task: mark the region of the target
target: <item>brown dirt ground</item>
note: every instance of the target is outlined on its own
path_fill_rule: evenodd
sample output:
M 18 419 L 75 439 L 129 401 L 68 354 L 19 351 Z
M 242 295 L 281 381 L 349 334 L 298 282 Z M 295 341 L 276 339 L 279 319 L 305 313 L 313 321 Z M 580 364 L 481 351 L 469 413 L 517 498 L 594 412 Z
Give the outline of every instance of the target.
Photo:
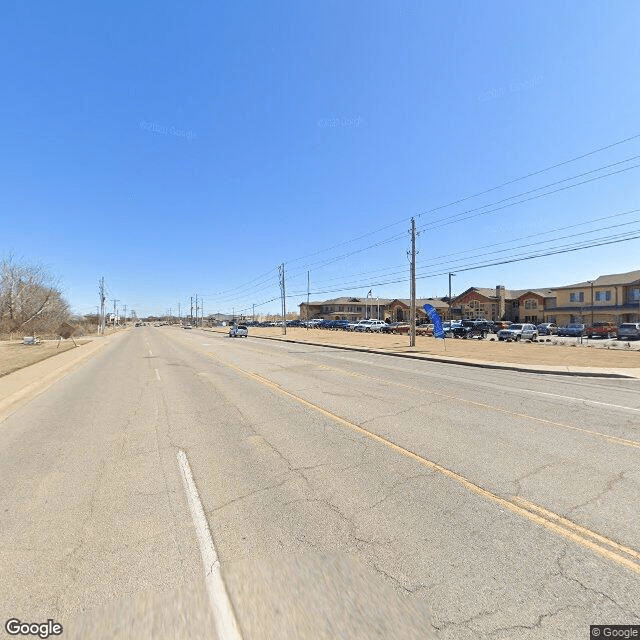
M 250 335 L 278 337 L 303 342 L 357 346 L 384 351 L 421 354 L 458 359 L 470 359 L 482 361 L 529 365 L 611 368 L 640 368 L 640 352 L 635 344 L 630 348 L 624 348 L 625 343 L 616 344 L 616 348 L 607 349 L 592 342 L 589 346 L 586 341 L 581 345 L 573 345 L 550 342 L 522 343 L 455 339 L 437 340 L 432 337 L 417 336 L 415 348 L 408 347 L 410 337 L 382 334 L 333 331 L 292 327 L 287 329 L 287 335 L 283 337 L 281 327 L 262 328 L 258 327 L 249 327 Z M 221 327 L 213 330 L 223 333 L 228 333 L 228 328 Z
M 40 361 L 57 355 L 71 349 L 75 348 L 72 340 L 62 340 L 58 348 L 58 341 L 48 341 L 35 345 L 23 345 L 22 342 L 13 341 L 0 343 L 0 377 L 6 375 L 24 367 L 34 364 Z M 84 344 L 90 341 L 85 339 L 76 339 L 76 345 Z

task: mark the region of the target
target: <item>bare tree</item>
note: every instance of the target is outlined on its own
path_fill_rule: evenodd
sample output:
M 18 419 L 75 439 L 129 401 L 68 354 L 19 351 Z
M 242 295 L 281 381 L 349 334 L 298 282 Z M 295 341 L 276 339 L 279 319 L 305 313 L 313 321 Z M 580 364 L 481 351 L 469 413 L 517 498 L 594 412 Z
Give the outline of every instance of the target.
M 0 261 L 0 332 L 5 333 L 19 332 L 24 334 L 51 333 L 63 322 L 69 318 L 69 307 L 58 288 L 58 283 L 54 277 L 50 275 L 42 265 L 16 261 L 12 255 Z

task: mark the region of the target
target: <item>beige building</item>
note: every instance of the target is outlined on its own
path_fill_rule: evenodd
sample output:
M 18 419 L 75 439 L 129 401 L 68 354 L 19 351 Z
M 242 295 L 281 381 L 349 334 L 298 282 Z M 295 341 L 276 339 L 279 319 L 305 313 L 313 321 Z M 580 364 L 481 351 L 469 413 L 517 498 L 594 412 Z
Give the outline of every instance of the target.
M 518 322 L 540 323 L 545 321 L 545 309 L 554 304 L 554 291 L 550 289 L 508 290 L 503 285 L 499 285 L 494 289 L 473 287 L 467 290 L 452 300 L 452 316 L 457 319 L 468 319 L 483 318 L 489 320 L 507 320 Z
M 453 299 L 450 307 L 445 299 L 417 299 L 417 318 L 419 323 L 425 320 L 424 304 L 431 304 L 443 320 L 466 318 L 485 318 L 489 320 L 507 320 L 532 323 L 555 322 L 560 326 L 575 322 L 586 323 L 608 321 L 618 324 L 625 322 L 640 322 L 640 270 L 627 273 L 601 276 L 594 280 L 560 287 L 510 290 L 499 284 L 495 289 L 472 287 Z M 378 299 L 370 297 L 343 297 L 325 301 L 300 304 L 300 318 L 304 320 L 312 318 L 357 320 L 368 318 L 380 319 L 390 322 L 409 320 L 410 303 L 408 299 Z
M 547 309 L 547 320 L 563 325 L 573 322 L 580 322 L 586 324 L 609 321 L 615 324 L 626 322 L 640 322 L 640 270 L 625 273 L 601 276 L 593 280 L 555 288 L 554 290 L 556 298 L 554 307 Z
M 390 322 L 408 322 L 410 314 L 410 299 L 397 299 L 342 297 L 320 302 L 316 301 L 308 303 L 304 302 L 299 305 L 301 320 L 319 319 L 356 321 L 367 318 L 378 319 Z M 429 304 L 434 307 L 443 320 L 448 318 L 449 305 L 444 300 L 427 298 L 416 300 L 418 322 L 425 320 L 427 316 L 422 306 Z

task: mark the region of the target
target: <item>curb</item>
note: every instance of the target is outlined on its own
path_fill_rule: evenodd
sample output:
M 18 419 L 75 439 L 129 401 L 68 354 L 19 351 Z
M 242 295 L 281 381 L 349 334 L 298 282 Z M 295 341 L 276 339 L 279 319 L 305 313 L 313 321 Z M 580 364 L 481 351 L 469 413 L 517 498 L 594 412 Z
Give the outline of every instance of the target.
M 609 372 L 567 371 L 548 369 L 534 369 L 521 365 L 512 365 L 501 363 L 481 362 L 470 360 L 457 360 L 435 356 L 405 353 L 389 352 L 363 347 L 318 343 L 266 336 L 251 335 L 255 338 L 297 344 L 305 344 L 313 346 L 323 347 L 404 358 L 437 362 L 462 366 L 522 372 L 526 373 L 581 377 L 588 377 L 622 379 L 637 379 L 635 376 Z

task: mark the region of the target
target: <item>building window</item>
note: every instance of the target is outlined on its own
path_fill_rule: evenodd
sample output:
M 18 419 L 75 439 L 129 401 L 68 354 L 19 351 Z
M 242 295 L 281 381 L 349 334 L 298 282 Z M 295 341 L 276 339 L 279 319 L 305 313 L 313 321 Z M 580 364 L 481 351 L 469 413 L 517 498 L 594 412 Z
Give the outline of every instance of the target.
M 340 312 L 343 312 L 344 311 L 344 307 L 342 306 L 340 306 L 339 309 Z
M 609 290 L 607 291 L 600 291 L 595 293 L 595 300 L 598 301 L 610 301 L 611 299 L 611 291 Z
M 525 301 L 525 308 L 528 309 L 537 309 L 538 305 L 536 299 L 529 299 Z
M 584 292 L 571 292 L 570 295 L 570 302 L 584 302 Z
M 640 288 L 634 288 L 629 290 L 629 296 L 630 300 L 636 301 L 640 301 Z

